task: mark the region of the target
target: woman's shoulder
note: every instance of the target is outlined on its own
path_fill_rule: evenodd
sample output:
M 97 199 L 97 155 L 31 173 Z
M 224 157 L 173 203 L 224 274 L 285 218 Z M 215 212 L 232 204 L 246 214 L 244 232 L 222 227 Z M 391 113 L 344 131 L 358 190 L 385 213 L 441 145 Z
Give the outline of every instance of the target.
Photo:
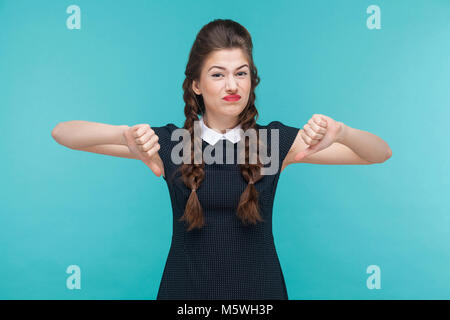
M 160 142 L 167 144 L 165 145 L 170 145 L 173 143 L 172 138 L 173 132 L 177 129 L 179 129 L 179 127 L 173 123 L 166 123 L 165 125 L 155 126 L 151 126 L 155 133 L 158 137 Z
M 267 128 L 268 129 L 272 128 L 276 129 L 295 128 L 294 126 L 291 126 L 278 120 L 274 120 L 266 124 L 261 124 L 257 123 L 257 127 L 263 129 Z
M 167 129 L 169 130 L 172 130 L 180 128 L 181 127 L 179 127 L 173 123 L 167 123 L 167 124 L 159 126 L 156 126 L 154 127 Z
M 299 133 L 300 132 L 300 128 L 294 125 L 288 124 L 284 122 L 278 120 L 274 120 L 265 125 L 259 126 L 259 129 L 266 129 L 270 137 L 274 135 L 278 136 L 282 143 L 287 145 L 289 148 Z
M 179 127 L 173 123 L 168 123 L 164 125 L 155 126 L 151 126 L 152 129 L 158 133 L 158 132 L 160 133 L 171 134 L 175 129 L 179 129 Z

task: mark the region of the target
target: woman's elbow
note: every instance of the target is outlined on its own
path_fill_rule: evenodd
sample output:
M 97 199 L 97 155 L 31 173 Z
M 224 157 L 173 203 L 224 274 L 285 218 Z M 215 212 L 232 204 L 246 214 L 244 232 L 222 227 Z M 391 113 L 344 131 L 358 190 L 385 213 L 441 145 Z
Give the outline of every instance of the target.
M 53 129 L 51 132 L 51 135 L 54 140 L 58 142 L 58 130 L 59 122 Z
M 391 158 L 392 154 L 392 150 L 389 148 L 386 156 L 384 161 L 382 162 L 389 160 L 387 159 Z
M 59 144 L 62 145 L 66 146 L 67 145 L 63 143 L 61 137 L 61 123 L 59 123 L 52 129 L 51 134 L 52 138 Z

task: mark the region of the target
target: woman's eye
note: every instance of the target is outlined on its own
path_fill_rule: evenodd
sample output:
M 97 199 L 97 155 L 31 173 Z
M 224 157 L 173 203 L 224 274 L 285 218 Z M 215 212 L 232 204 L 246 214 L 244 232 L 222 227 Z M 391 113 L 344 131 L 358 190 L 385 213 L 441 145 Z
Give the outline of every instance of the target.
M 248 75 L 247 74 L 246 72 L 240 72 L 238 74 Z M 222 74 L 213 74 L 212 76 L 214 77 L 220 75 L 224 75 Z

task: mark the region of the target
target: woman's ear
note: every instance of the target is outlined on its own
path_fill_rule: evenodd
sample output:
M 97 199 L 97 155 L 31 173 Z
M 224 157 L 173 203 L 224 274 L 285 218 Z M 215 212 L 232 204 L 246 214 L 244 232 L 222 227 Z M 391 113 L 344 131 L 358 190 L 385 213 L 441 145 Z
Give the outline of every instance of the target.
M 196 81 L 194 80 L 193 79 L 192 85 L 192 89 L 194 92 L 195 93 L 198 95 L 202 94 L 201 93 L 198 87 L 198 85 Z

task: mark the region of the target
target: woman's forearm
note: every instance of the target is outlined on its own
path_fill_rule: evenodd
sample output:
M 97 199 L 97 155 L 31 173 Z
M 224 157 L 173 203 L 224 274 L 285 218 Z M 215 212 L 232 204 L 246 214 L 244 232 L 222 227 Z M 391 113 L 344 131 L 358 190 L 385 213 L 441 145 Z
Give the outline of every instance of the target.
M 392 156 L 392 152 L 388 144 L 384 140 L 377 136 L 369 132 L 350 127 L 344 124 L 342 133 L 337 142 L 344 144 L 350 148 L 362 158 L 368 161 L 376 163 L 385 161 Z
M 130 128 L 126 125 L 115 125 L 79 120 L 74 120 L 58 123 L 52 131 L 52 136 L 58 143 L 70 148 L 74 149 L 92 146 L 96 145 L 109 144 L 126 145 L 126 141 L 123 135 L 124 130 Z

